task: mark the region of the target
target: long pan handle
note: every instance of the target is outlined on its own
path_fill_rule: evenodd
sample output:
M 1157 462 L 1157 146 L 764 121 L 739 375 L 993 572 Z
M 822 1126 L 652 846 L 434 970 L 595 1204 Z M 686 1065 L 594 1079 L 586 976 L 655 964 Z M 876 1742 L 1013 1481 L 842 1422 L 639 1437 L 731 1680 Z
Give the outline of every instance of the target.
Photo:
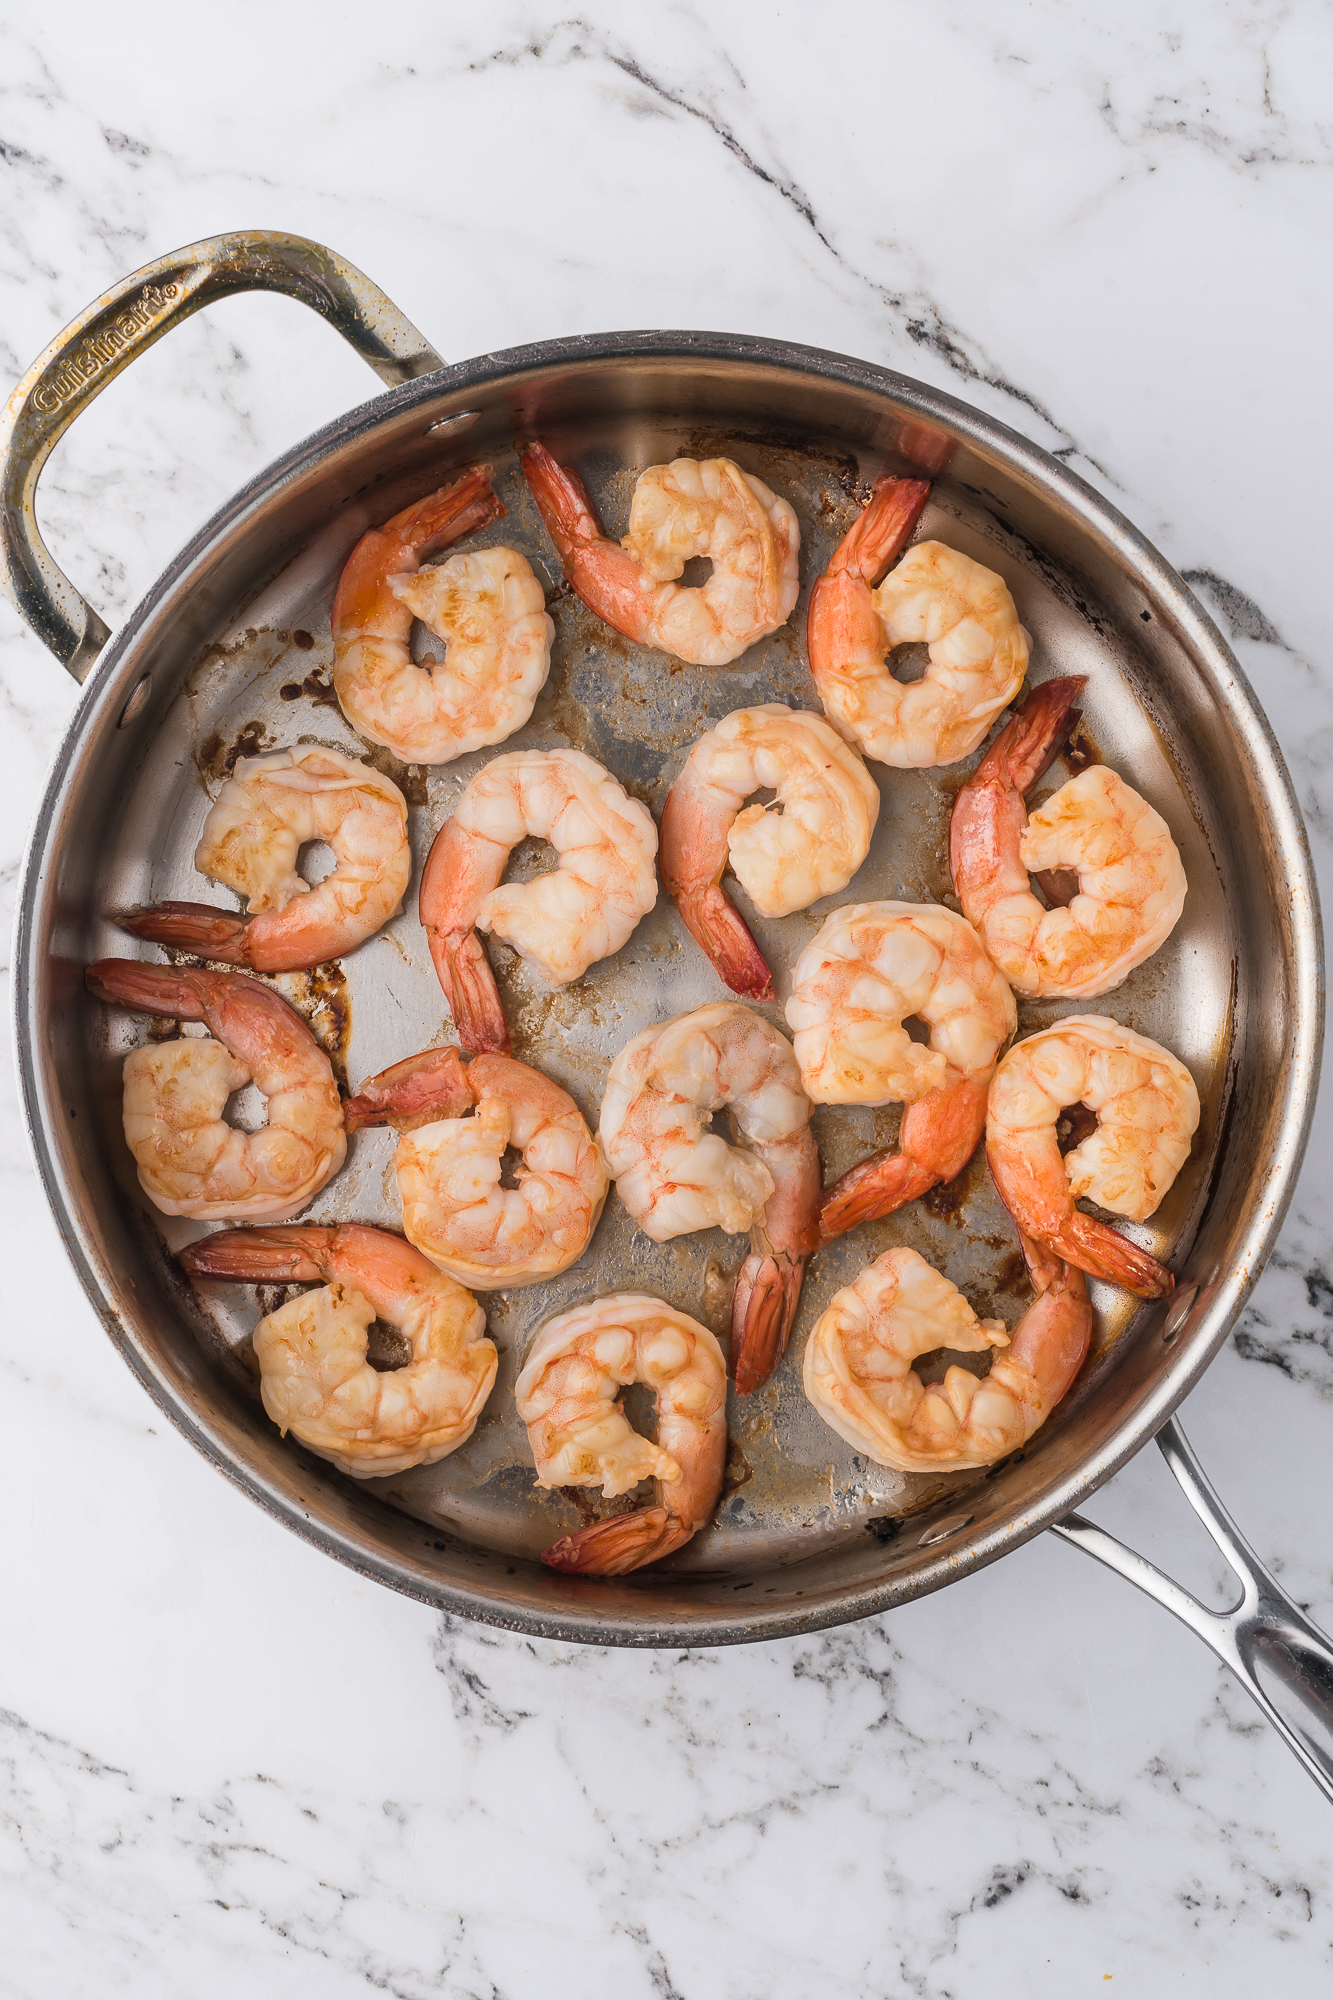
M 98 299 L 57 336 L 17 384 L 0 423 L 0 582 L 24 619 L 79 683 L 86 679 L 110 634 L 105 622 L 57 566 L 42 541 L 35 514 L 35 491 L 43 467 L 60 436 L 106 384 L 174 326 L 203 307 L 232 294 L 268 290 L 297 299 L 328 320 L 390 386 L 443 367 L 442 358 L 371 280 L 335 252 L 300 236 L 261 231 L 239 231 L 202 240 L 148 264 Z
M 1199 1636 L 1231 1670 L 1328 1799 L 1333 1803 L 1333 1646 L 1262 1565 L 1225 1510 L 1175 1419 L 1158 1432 L 1157 1444 L 1193 1508 L 1241 1584 L 1241 1597 L 1230 1610 L 1217 1614 L 1140 1555 L 1082 1516 L 1070 1513 L 1052 1530 L 1098 1559 L 1162 1604 Z M 1283 1708 L 1273 1697 L 1281 1693 Z

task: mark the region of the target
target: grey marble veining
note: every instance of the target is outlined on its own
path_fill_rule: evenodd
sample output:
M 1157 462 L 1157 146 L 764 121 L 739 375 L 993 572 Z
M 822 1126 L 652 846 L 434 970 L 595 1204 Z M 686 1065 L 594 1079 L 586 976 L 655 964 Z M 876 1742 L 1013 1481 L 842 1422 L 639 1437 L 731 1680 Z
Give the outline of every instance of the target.
M 1333 1951 L 1333 1816 L 1237 1689 L 1183 1629 L 1074 1551 L 1046 1539 L 940 1595 L 870 1624 L 764 1648 L 655 1657 L 544 1645 L 448 1621 L 359 1583 L 261 1517 L 169 1431 L 113 1354 L 69 1272 L 34 1180 L 6 1068 L 0 1152 L 9 1306 L 1 1321 L 0 1995 L 230 1994 L 242 1978 L 267 1995 L 628 1996 L 680 2000 L 912 1995 L 1323 1994 Z M 152 255 L 223 227 L 269 225 L 323 238 L 365 267 L 446 353 L 461 355 L 575 330 L 664 324 L 759 331 L 869 356 L 959 393 L 1057 453 L 1113 499 L 1189 577 L 1229 634 L 1288 755 L 1326 888 L 1333 876 L 1333 695 L 1325 554 L 1331 26 L 1315 0 L 1237 5 L 890 5 L 585 7 L 577 17 L 506 5 L 341 14 L 309 4 L 106 12 L 80 0 L 48 19 L 0 4 L 0 365 L 12 378 L 93 295 Z M 113 622 L 208 511 L 281 448 L 375 388 L 331 333 L 281 300 L 238 300 L 191 321 L 107 392 L 54 456 L 40 501 L 53 552 Z M 1333 1152 L 1321 1123 L 1278 1250 L 1230 1344 L 1184 1410 L 1186 1429 L 1258 1551 L 1326 1625 L 1332 1624 Z M 25 834 L 76 690 L 0 606 L 0 702 L 8 759 L 0 812 L 0 892 L 11 902 Z M 1150 1452 L 1099 1496 L 1096 1517 L 1219 1599 L 1226 1576 Z

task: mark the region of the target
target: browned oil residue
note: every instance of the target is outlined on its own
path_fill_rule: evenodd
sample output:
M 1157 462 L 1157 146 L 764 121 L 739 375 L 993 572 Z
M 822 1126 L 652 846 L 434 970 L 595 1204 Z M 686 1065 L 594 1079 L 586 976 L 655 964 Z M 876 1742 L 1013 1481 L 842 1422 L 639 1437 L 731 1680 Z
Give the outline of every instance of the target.
M 727 1457 L 720 1499 L 725 1499 L 749 1482 L 754 1477 L 752 1465 L 736 1440 L 729 1437 Z
M 302 1284 L 294 1283 L 270 1284 L 257 1285 L 255 1294 L 261 1317 L 267 1317 L 310 1288 Z
M 299 628 L 292 632 L 292 643 L 301 650 L 311 650 L 315 643 L 313 635 L 305 629 Z
M 961 1226 L 961 1210 L 967 1197 L 960 1177 L 951 1182 L 939 1183 L 920 1197 L 923 1209 L 936 1219 L 950 1222 L 956 1226 Z
M 412 1345 L 406 1334 L 377 1317 L 368 1328 L 366 1360 L 379 1372 L 392 1372 L 408 1364 L 412 1358 Z
M 1098 1115 L 1081 1103 L 1066 1108 L 1061 1114 L 1057 1122 L 1057 1140 L 1061 1154 L 1065 1155 L 1092 1135 L 1098 1125 Z
M 341 1092 L 350 1094 L 347 1061 L 351 1036 L 352 1016 L 351 998 L 340 961 L 333 960 L 299 974 L 291 975 L 293 986 L 286 996 L 307 1021 L 329 1058 Z
M 244 724 L 230 744 L 216 730 L 203 740 L 195 754 L 196 765 L 202 775 L 220 780 L 230 777 L 238 760 L 259 755 L 272 746 L 264 722 L 258 719 L 251 719 Z
M 403 764 L 382 746 L 368 746 L 363 753 L 365 761 L 373 768 L 396 784 L 410 807 L 424 807 L 428 804 L 427 766 L 418 764 Z
M 1072 777 L 1087 769 L 1105 761 L 1081 713 L 1071 737 L 1063 752 L 1063 760 Z
M 735 1272 L 726 1272 L 716 1258 L 709 1258 L 705 1266 L 701 1294 L 701 1311 L 704 1322 L 719 1339 L 727 1338 L 731 1329 L 732 1300 L 735 1288 Z
M 324 669 L 314 668 L 303 680 L 284 683 L 278 692 L 284 701 L 294 701 L 304 696 L 322 705 L 339 710 L 340 704 L 336 693 Z

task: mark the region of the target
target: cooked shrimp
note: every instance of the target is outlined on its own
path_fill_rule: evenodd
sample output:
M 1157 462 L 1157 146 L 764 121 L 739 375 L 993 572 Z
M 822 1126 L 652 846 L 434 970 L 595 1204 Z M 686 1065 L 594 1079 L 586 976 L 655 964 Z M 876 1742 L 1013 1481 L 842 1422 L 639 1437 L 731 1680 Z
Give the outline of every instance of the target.
M 1140 1222 L 1154 1213 L 1187 1158 L 1200 1114 L 1198 1092 L 1186 1066 L 1163 1048 L 1104 1016 L 1071 1016 L 1014 1046 L 999 1065 L 990 1089 L 987 1118 L 987 1154 L 995 1185 L 1021 1231 L 1087 1273 L 1120 1285 L 1144 1298 L 1163 1296 L 1174 1287 L 1174 1276 L 1156 1259 L 1074 1205 L 1084 1195 L 1115 1214 Z M 1098 1115 L 1098 1129 L 1062 1158 L 1055 1129 L 1062 1109 L 1081 1102 Z
M 879 793 L 859 755 L 818 715 L 772 703 L 731 713 L 699 739 L 671 789 L 661 821 L 661 876 L 691 933 L 730 989 L 757 999 L 772 998 L 771 976 L 753 937 L 719 884 L 728 861 L 762 916 L 783 917 L 845 887 L 866 856 L 879 809 Z M 777 794 L 771 809 L 758 804 L 741 809 L 749 794 L 768 786 Z
M 487 1053 L 464 1065 L 456 1049 L 446 1047 L 408 1058 L 371 1079 L 346 1106 L 347 1129 L 388 1122 L 403 1133 L 394 1157 L 406 1236 L 438 1266 L 479 1291 L 525 1285 L 564 1271 L 584 1254 L 603 1208 L 609 1184 L 595 1142 L 573 1098 L 533 1068 L 504 1055 Z M 510 1146 L 522 1154 L 515 1187 L 500 1184 L 505 1152 Z
M 808 622 L 808 660 L 829 720 L 871 758 L 898 767 L 938 766 L 958 761 L 980 745 L 994 717 L 1016 694 L 1027 668 L 1028 640 L 1002 577 L 936 540 L 915 544 L 875 590 L 871 583 L 903 549 L 930 492 L 926 482 L 883 478 L 812 591 Z M 923 679 L 906 685 L 895 679 L 884 662 L 890 648 L 913 642 L 929 643 L 929 664 Z
M 381 1477 L 440 1460 L 469 1439 L 495 1380 L 498 1352 L 485 1334 L 485 1314 L 469 1292 L 397 1236 L 381 1229 L 348 1224 L 227 1232 L 207 1236 L 181 1253 L 181 1263 L 191 1276 L 260 1284 L 326 1280 L 322 1289 L 297 1296 L 260 1321 L 253 1336 L 264 1407 L 274 1423 L 353 1478 Z M 380 1371 L 367 1360 L 369 1328 L 378 1317 L 407 1337 L 412 1357 L 401 1367 Z
M 643 1032 L 624 1045 L 612 1062 L 601 1111 L 598 1140 L 622 1201 L 639 1226 L 656 1242 L 716 1225 L 731 1233 L 750 1230 L 751 1250 L 736 1281 L 732 1319 L 734 1375 L 742 1395 L 766 1381 L 785 1351 L 800 1295 L 806 1259 L 815 1246 L 820 1180 L 818 1152 L 809 1128 L 810 1107 L 789 1042 L 763 1018 L 735 1001 L 707 1005 Z M 709 1129 L 711 1115 L 726 1106 L 745 1145 L 734 1147 Z
M 1163 818 L 1108 766 L 1090 766 L 1060 788 L 1028 817 L 1022 796 L 1054 758 L 1070 726 L 1069 710 L 1084 677 L 1069 677 L 1041 683 L 1028 697 L 958 794 L 951 821 L 950 854 L 954 883 L 965 913 L 980 931 L 990 953 L 1017 991 L 1028 996 L 1090 998 L 1115 988 L 1165 941 L 1181 915 L 1187 884 L 1179 852 Z M 1045 909 L 1030 888 L 1029 872 L 1036 874 L 1053 906 Z M 1067 870 L 1077 877 L 1076 893 L 1057 878 Z
M 889 1213 L 961 1172 L 982 1137 L 987 1091 L 999 1050 L 1016 1029 L 1014 997 L 967 921 L 943 907 L 888 901 L 844 907 L 831 915 L 797 960 L 786 1012 L 804 1087 L 815 1103 L 907 1104 L 897 1152 L 878 1153 L 845 1173 L 824 1196 L 820 1236 L 825 1243 L 856 1224 Z M 915 1016 L 931 1030 L 927 1047 L 913 1041 L 902 1023 Z
M 299 1014 L 271 989 L 241 975 L 109 959 L 87 966 L 86 985 L 98 998 L 141 1012 L 205 1022 L 216 1039 L 187 1037 L 137 1048 L 125 1059 L 123 1113 L 125 1138 L 137 1163 L 141 1186 L 161 1212 L 201 1219 L 277 1220 L 300 1211 L 343 1165 L 346 1145 L 342 1108 L 330 1061 Z M 234 1128 L 223 1116 L 228 1097 L 252 1081 L 267 1099 L 267 1125 L 252 1133 Z
M 1081 1270 L 1023 1242 L 1037 1298 L 1009 1337 L 999 1319 L 979 1320 L 960 1291 L 911 1248 L 894 1247 L 878 1258 L 854 1283 L 838 1292 L 812 1331 L 804 1356 L 803 1386 L 810 1402 L 833 1431 L 876 1463 L 904 1471 L 950 1471 L 987 1466 L 1024 1445 L 1067 1392 L 1087 1355 L 1093 1321 Z M 942 1383 L 925 1386 L 911 1364 L 917 1356 L 941 1348 L 967 1354 L 999 1349 L 985 1378 L 952 1364 Z
M 653 1296 L 618 1293 L 556 1316 L 537 1332 L 514 1388 L 519 1414 L 527 1426 L 540 1488 L 600 1486 L 608 1499 L 629 1492 L 645 1477 L 657 1482 L 654 1506 L 615 1516 L 563 1538 L 542 1553 L 542 1562 L 568 1573 L 623 1574 L 673 1553 L 708 1523 L 720 1496 L 727 1452 L 726 1364 L 716 1339 L 706 1328 Z M 618 1401 L 622 1389 L 639 1381 L 656 1392 L 659 1436 L 655 1444 L 633 1431 Z
M 620 545 L 605 537 L 583 481 L 535 441 L 519 451 L 523 470 L 573 589 L 596 614 L 621 634 L 696 666 L 721 666 L 738 659 L 754 642 L 779 629 L 791 614 L 798 592 L 799 527 L 792 506 L 729 459 L 681 459 L 648 468 L 638 478 L 631 506 L 629 532 Z M 693 556 L 712 559 L 713 572 L 699 588 L 687 588 L 675 581 Z
M 411 873 L 406 802 L 399 788 L 369 765 L 325 748 L 308 748 L 241 759 L 208 814 L 195 855 L 195 868 L 248 898 L 249 916 L 194 903 L 168 902 L 117 915 L 116 922 L 141 938 L 267 973 L 313 967 L 351 950 L 378 931 L 398 910 Z M 336 857 L 335 869 L 313 889 L 299 874 L 296 864 L 303 843 L 326 841 Z
M 563 986 L 621 947 L 656 899 L 657 832 L 650 815 L 602 766 L 580 751 L 512 752 L 496 758 L 472 779 L 437 837 L 425 866 L 420 895 L 420 918 L 428 933 L 432 957 L 463 1045 L 475 1051 L 508 1050 L 508 1032 L 493 974 L 475 932 L 479 929 L 501 937 L 549 983 Z M 512 850 L 526 835 L 548 839 L 560 857 L 560 867 L 523 884 L 500 881 Z
M 554 626 L 546 613 L 543 590 L 524 556 L 504 546 L 456 554 L 437 566 L 418 567 L 427 548 L 444 546 L 505 513 L 481 467 L 362 536 L 342 573 L 333 609 L 334 686 L 344 713 L 361 735 L 390 749 L 405 762 L 440 764 L 505 739 L 526 722 L 548 673 Z M 409 644 L 414 616 L 445 642 L 445 657 L 414 664 Z

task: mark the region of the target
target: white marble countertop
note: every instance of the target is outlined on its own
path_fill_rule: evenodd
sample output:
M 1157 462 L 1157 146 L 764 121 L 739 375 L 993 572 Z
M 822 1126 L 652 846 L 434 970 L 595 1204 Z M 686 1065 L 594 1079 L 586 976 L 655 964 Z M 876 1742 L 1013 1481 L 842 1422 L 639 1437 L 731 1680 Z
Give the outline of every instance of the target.
M 942 1594 L 861 1626 L 762 1647 L 674 1656 L 585 1651 L 457 1624 L 359 1581 L 261 1516 L 168 1427 L 116 1357 L 71 1275 L 37 1186 L 5 1072 L 0 1501 L 0 1994 L 35 1995 L 450 1995 L 450 2000 L 859 1996 L 1326 1993 L 1333 1945 L 1333 1814 L 1222 1669 L 1165 1612 L 1049 1536 Z M 0 363 L 12 378 L 91 297 L 153 255 L 220 229 L 267 225 L 328 241 L 372 274 L 449 356 L 587 329 L 694 325 L 778 335 L 868 357 L 942 385 L 1062 453 L 1192 577 L 1232 637 L 1289 757 L 1326 885 L 1333 833 L 1333 688 L 1326 589 L 1331 17 L 1315 0 L 1131 0 L 1111 12 L 1036 1 L 618 8 L 599 0 L 574 21 L 511 4 L 389 12 L 294 4 L 107 9 L 76 0 L 47 17 L 0 5 Z M 114 620 L 214 505 L 279 451 L 374 388 L 336 338 L 282 301 L 248 299 L 197 317 L 111 387 L 52 460 L 41 494 L 54 553 Z M 1333 1147 L 1316 1134 L 1279 1250 L 1237 1332 L 1183 1412 L 1186 1428 L 1260 1553 L 1333 1626 L 1333 1267 L 1327 1262 Z M 0 690 L 6 721 L 0 864 L 5 896 L 76 689 L 3 606 Z M 1214 1590 L 1224 1579 L 1152 1450 L 1096 1500 L 1096 1517 Z

